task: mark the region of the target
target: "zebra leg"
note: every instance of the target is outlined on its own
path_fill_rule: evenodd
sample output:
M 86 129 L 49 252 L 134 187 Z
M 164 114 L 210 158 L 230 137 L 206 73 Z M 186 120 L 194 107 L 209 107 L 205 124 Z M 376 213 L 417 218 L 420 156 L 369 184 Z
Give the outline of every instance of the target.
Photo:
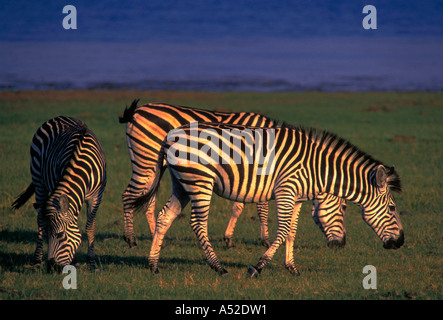
M 298 210 L 294 210 L 295 202 L 295 195 L 291 193 L 284 193 L 286 194 L 276 195 L 277 216 L 278 222 L 277 232 L 276 237 L 273 243 L 261 257 L 258 263 L 255 267 L 251 266 L 248 268 L 248 272 L 251 278 L 258 276 L 264 268 L 272 259 L 275 253 L 280 246 L 287 238 L 292 225 L 293 220 L 299 218 L 294 216 L 295 213 L 298 214 Z
M 257 203 L 257 212 L 259 217 L 260 223 L 260 237 L 262 245 L 268 248 L 271 246 L 270 241 L 268 229 L 268 202 L 263 202 L 261 203 Z M 232 209 L 231 217 L 227 228 L 225 232 L 224 240 L 228 248 L 234 248 L 235 246 L 233 242 L 233 235 L 235 226 L 238 218 L 242 212 L 244 208 L 244 203 L 234 202 Z
M 36 202 L 34 203 L 34 207 L 37 212 L 37 216 L 38 236 L 36 247 L 33 258 L 33 264 L 36 268 L 41 265 L 43 258 L 43 241 L 47 234 L 47 230 L 46 221 L 43 217 L 43 212 L 46 200 L 44 196 L 48 194 L 48 192 L 40 187 L 36 187 L 35 192 L 35 196 Z
M 145 214 L 146 218 L 148 222 L 149 228 L 150 226 L 151 235 L 154 235 L 155 231 L 156 224 L 155 213 L 155 207 L 157 196 L 157 192 L 155 192 L 152 198 L 148 208 Z
M 45 234 L 46 236 L 46 226 L 44 221 L 43 220 L 42 215 L 38 209 L 37 225 L 38 223 L 38 236 L 37 243 L 33 258 L 33 265 L 36 267 L 40 266 L 42 262 L 43 258 L 43 238 Z
M 133 202 L 138 198 L 144 195 L 150 188 L 154 179 L 154 173 L 152 170 L 148 170 L 148 172 L 144 172 L 141 166 L 143 160 L 135 159 L 130 147 L 130 153 L 132 161 L 133 169 L 131 180 L 125 190 L 122 194 L 122 198 L 124 214 L 124 239 L 128 244 L 130 248 L 136 248 L 137 245 L 133 227 L 133 217 L 134 213 Z M 155 195 L 150 204 L 149 209 L 155 208 Z M 150 224 L 151 232 L 154 228 L 153 225 Z M 143 176 L 139 174 L 140 172 L 144 175 Z M 150 221 L 148 218 L 148 224 Z M 138 166 L 135 165 L 136 162 Z
M 155 274 L 159 272 L 158 269 L 158 262 L 163 241 L 166 233 L 169 228 L 174 220 L 178 216 L 189 201 L 189 197 L 184 193 L 177 195 L 173 193 L 168 201 L 159 213 L 157 219 L 156 226 L 149 256 L 148 260 L 148 264 L 151 272 Z
M 213 269 L 220 275 L 224 275 L 228 273 L 226 269 L 224 269 L 219 260 L 213 249 L 208 236 L 207 230 L 208 230 L 207 226 L 209 209 L 211 198 L 211 194 L 199 194 L 197 199 L 191 199 L 191 226 L 195 233 L 205 253 L 209 266 Z M 212 191 L 212 187 L 210 190 Z
M 94 245 L 95 237 L 96 215 L 99 205 L 101 201 L 101 195 L 93 199 L 86 201 L 87 207 L 87 215 L 86 230 L 88 241 L 88 245 L 87 260 L 92 270 L 99 271 L 99 269 L 96 262 L 96 258 Z
M 269 234 L 268 229 L 268 202 L 264 202 L 260 203 L 257 203 L 257 212 L 259 217 L 261 230 L 260 237 L 262 245 L 268 248 L 271 246 Z
M 130 248 L 136 248 L 137 246 L 136 239 L 133 228 L 133 216 L 134 210 L 132 207 L 133 200 L 138 197 L 132 193 L 132 187 L 130 183 L 124 193 L 123 191 L 122 197 L 124 213 L 124 239 L 128 244 Z
M 244 207 L 244 203 L 236 202 L 234 202 L 232 207 L 230 220 L 226 229 L 224 237 L 224 240 L 228 248 L 234 248 L 235 246 L 233 242 L 233 237 L 234 229 L 236 225 L 238 217 L 239 217 L 242 212 Z
M 134 210 L 132 205 L 134 200 L 139 197 L 143 196 L 144 193 L 135 194 L 133 190 L 134 188 L 130 184 L 122 195 L 123 204 L 124 210 L 124 225 L 125 223 L 124 239 L 128 244 L 130 248 L 136 248 L 137 246 L 136 239 L 133 227 L 133 220 Z M 150 203 L 147 212 L 145 213 L 152 234 L 154 234 L 155 228 L 155 218 L 154 213 L 155 209 L 156 193 L 152 199 Z
M 286 240 L 285 267 L 289 270 L 291 274 L 299 276 L 300 274 L 295 265 L 294 258 L 294 251 L 293 247 L 294 245 L 294 241 L 297 229 L 299 215 L 300 209 L 302 202 L 297 202 L 294 207 L 293 213 L 291 221 L 291 229 Z
M 124 212 L 124 219 L 125 227 L 124 240 L 128 243 L 130 248 L 136 248 L 137 246 L 133 226 L 133 213 L 134 215 L 133 203 L 135 199 L 142 197 L 150 190 L 155 179 L 156 174 L 160 174 L 161 178 L 166 167 L 162 165 L 160 171 L 150 164 L 141 167 L 143 160 L 137 157 L 132 153 L 132 148 L 130 148 L 130 156 L 132 160 L 133 172 L 130 183 L 128 185 L 122 196 Z M 157 193 L 156 191 L 149 200 L 150 201 L 148 209 L 145 213 L 152 235 L 154 234 L 155 230 L 155 215 L 154 215 Z M 156 157 L 154 161 L 158 161 Z M 143 175 L 139 175 L 141 171 Z

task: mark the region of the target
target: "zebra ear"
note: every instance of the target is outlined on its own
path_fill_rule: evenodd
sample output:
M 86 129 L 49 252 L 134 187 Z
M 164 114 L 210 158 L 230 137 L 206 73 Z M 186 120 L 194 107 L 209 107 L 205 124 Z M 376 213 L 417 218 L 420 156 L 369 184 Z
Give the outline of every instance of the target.
M 385 167 L 383 165 L 379 165 L 376 170 L 376 183 L 377 187 L 382 188 L 383 188 L 386 186 L 387 182 L 387 175 Z
M 64 194 L 62 194 L 59 199 L 59 208 L 62 213 L 67 213 L 69 208 L 69 201 L 68 197 Z

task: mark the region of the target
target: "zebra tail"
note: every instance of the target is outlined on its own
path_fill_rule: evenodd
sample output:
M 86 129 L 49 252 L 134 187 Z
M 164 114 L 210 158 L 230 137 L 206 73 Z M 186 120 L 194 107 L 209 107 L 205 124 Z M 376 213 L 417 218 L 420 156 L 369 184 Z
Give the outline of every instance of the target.
M 122 123 L 126 123 L 131 121 L 137 107 L 137 103 L 138 103 L 140 99 L 134 99 L 129 109 L 126 105 L 126 107 L 124 111 L 123 116 L 119 116 L 119 122 Z
M 166 170 L 166 166 L 163 166 L 164 151 L 163 147 L 159 154 L 156 171 L 153 182 L 151 185 L 150 189 L 141 196 L 137 198 L 132 202 L 132 206 L 135 211 L 141 210 L 146 211 L 150 204 L 154 195 L 155 195 L 159 187 L 161 179 L 165 170 Z
M 12 209 L 17 210 L 25 204 L 34 193 L 35 191 L 35 186 L 32 182 L 25 191 L 21 193 L 11 205 Z

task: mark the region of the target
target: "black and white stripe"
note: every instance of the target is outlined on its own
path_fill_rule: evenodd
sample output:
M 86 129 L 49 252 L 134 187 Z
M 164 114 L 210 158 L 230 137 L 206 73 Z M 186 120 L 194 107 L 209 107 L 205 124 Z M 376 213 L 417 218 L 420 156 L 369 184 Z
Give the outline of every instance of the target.
M 43 236 L 48 235 L 48 267 L 54 266 L 62 266 L 70 264 L 81 241 L 81 235 L 78 225 L 78 215 L 84 202 L 87 204 L 87 214 L 86 231 L 88 238 L 88 252 L 87 257 L 92 267 L 96 267 L 94 245 L 95 223 L 96 214 L 102 198 L 106 183 L 106 166 L 104 152 L 97 138 L 87 126 L 80 120 L 64 116 L 60 116 L 44 122 L 34 135 L 31 145 L 31 169 L 32 181 L 26 191 L 20 195 L 12 205 L 14 209 L 18 209 L 35 193 L 35 202 L 34 206 L 38 213 L 38 225 L 39 233 L 37 245 L 34 256 L 35 264 L 41 264 L 43 256 Z

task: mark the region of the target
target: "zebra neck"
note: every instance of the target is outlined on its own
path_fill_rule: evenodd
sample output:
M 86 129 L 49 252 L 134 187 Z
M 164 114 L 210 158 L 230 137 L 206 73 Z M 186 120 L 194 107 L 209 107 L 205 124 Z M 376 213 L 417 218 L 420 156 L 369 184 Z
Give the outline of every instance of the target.
M 380 163 L 347 141 L 327 132 L 315 131 L 304 131 L 307 146 L 304 153 L 306 157 L 305 162 L 312 190 L 316 193 L 320 192 L 327 193 L 361 204 L 365 202 L 373 189 L 373 180 L 371 174 L 372 170 Z
M 370 175 L 373 165 L 368 165 L 368 163 L 360 163 L 353 161 L 346 161 L 341 163 L 337 163 L 326 170 L 324 180 L 326 183 L 322 191 L 350 201 L 360 205 L 363 205 L 367 200 L 373 189 L 373 183 Z

